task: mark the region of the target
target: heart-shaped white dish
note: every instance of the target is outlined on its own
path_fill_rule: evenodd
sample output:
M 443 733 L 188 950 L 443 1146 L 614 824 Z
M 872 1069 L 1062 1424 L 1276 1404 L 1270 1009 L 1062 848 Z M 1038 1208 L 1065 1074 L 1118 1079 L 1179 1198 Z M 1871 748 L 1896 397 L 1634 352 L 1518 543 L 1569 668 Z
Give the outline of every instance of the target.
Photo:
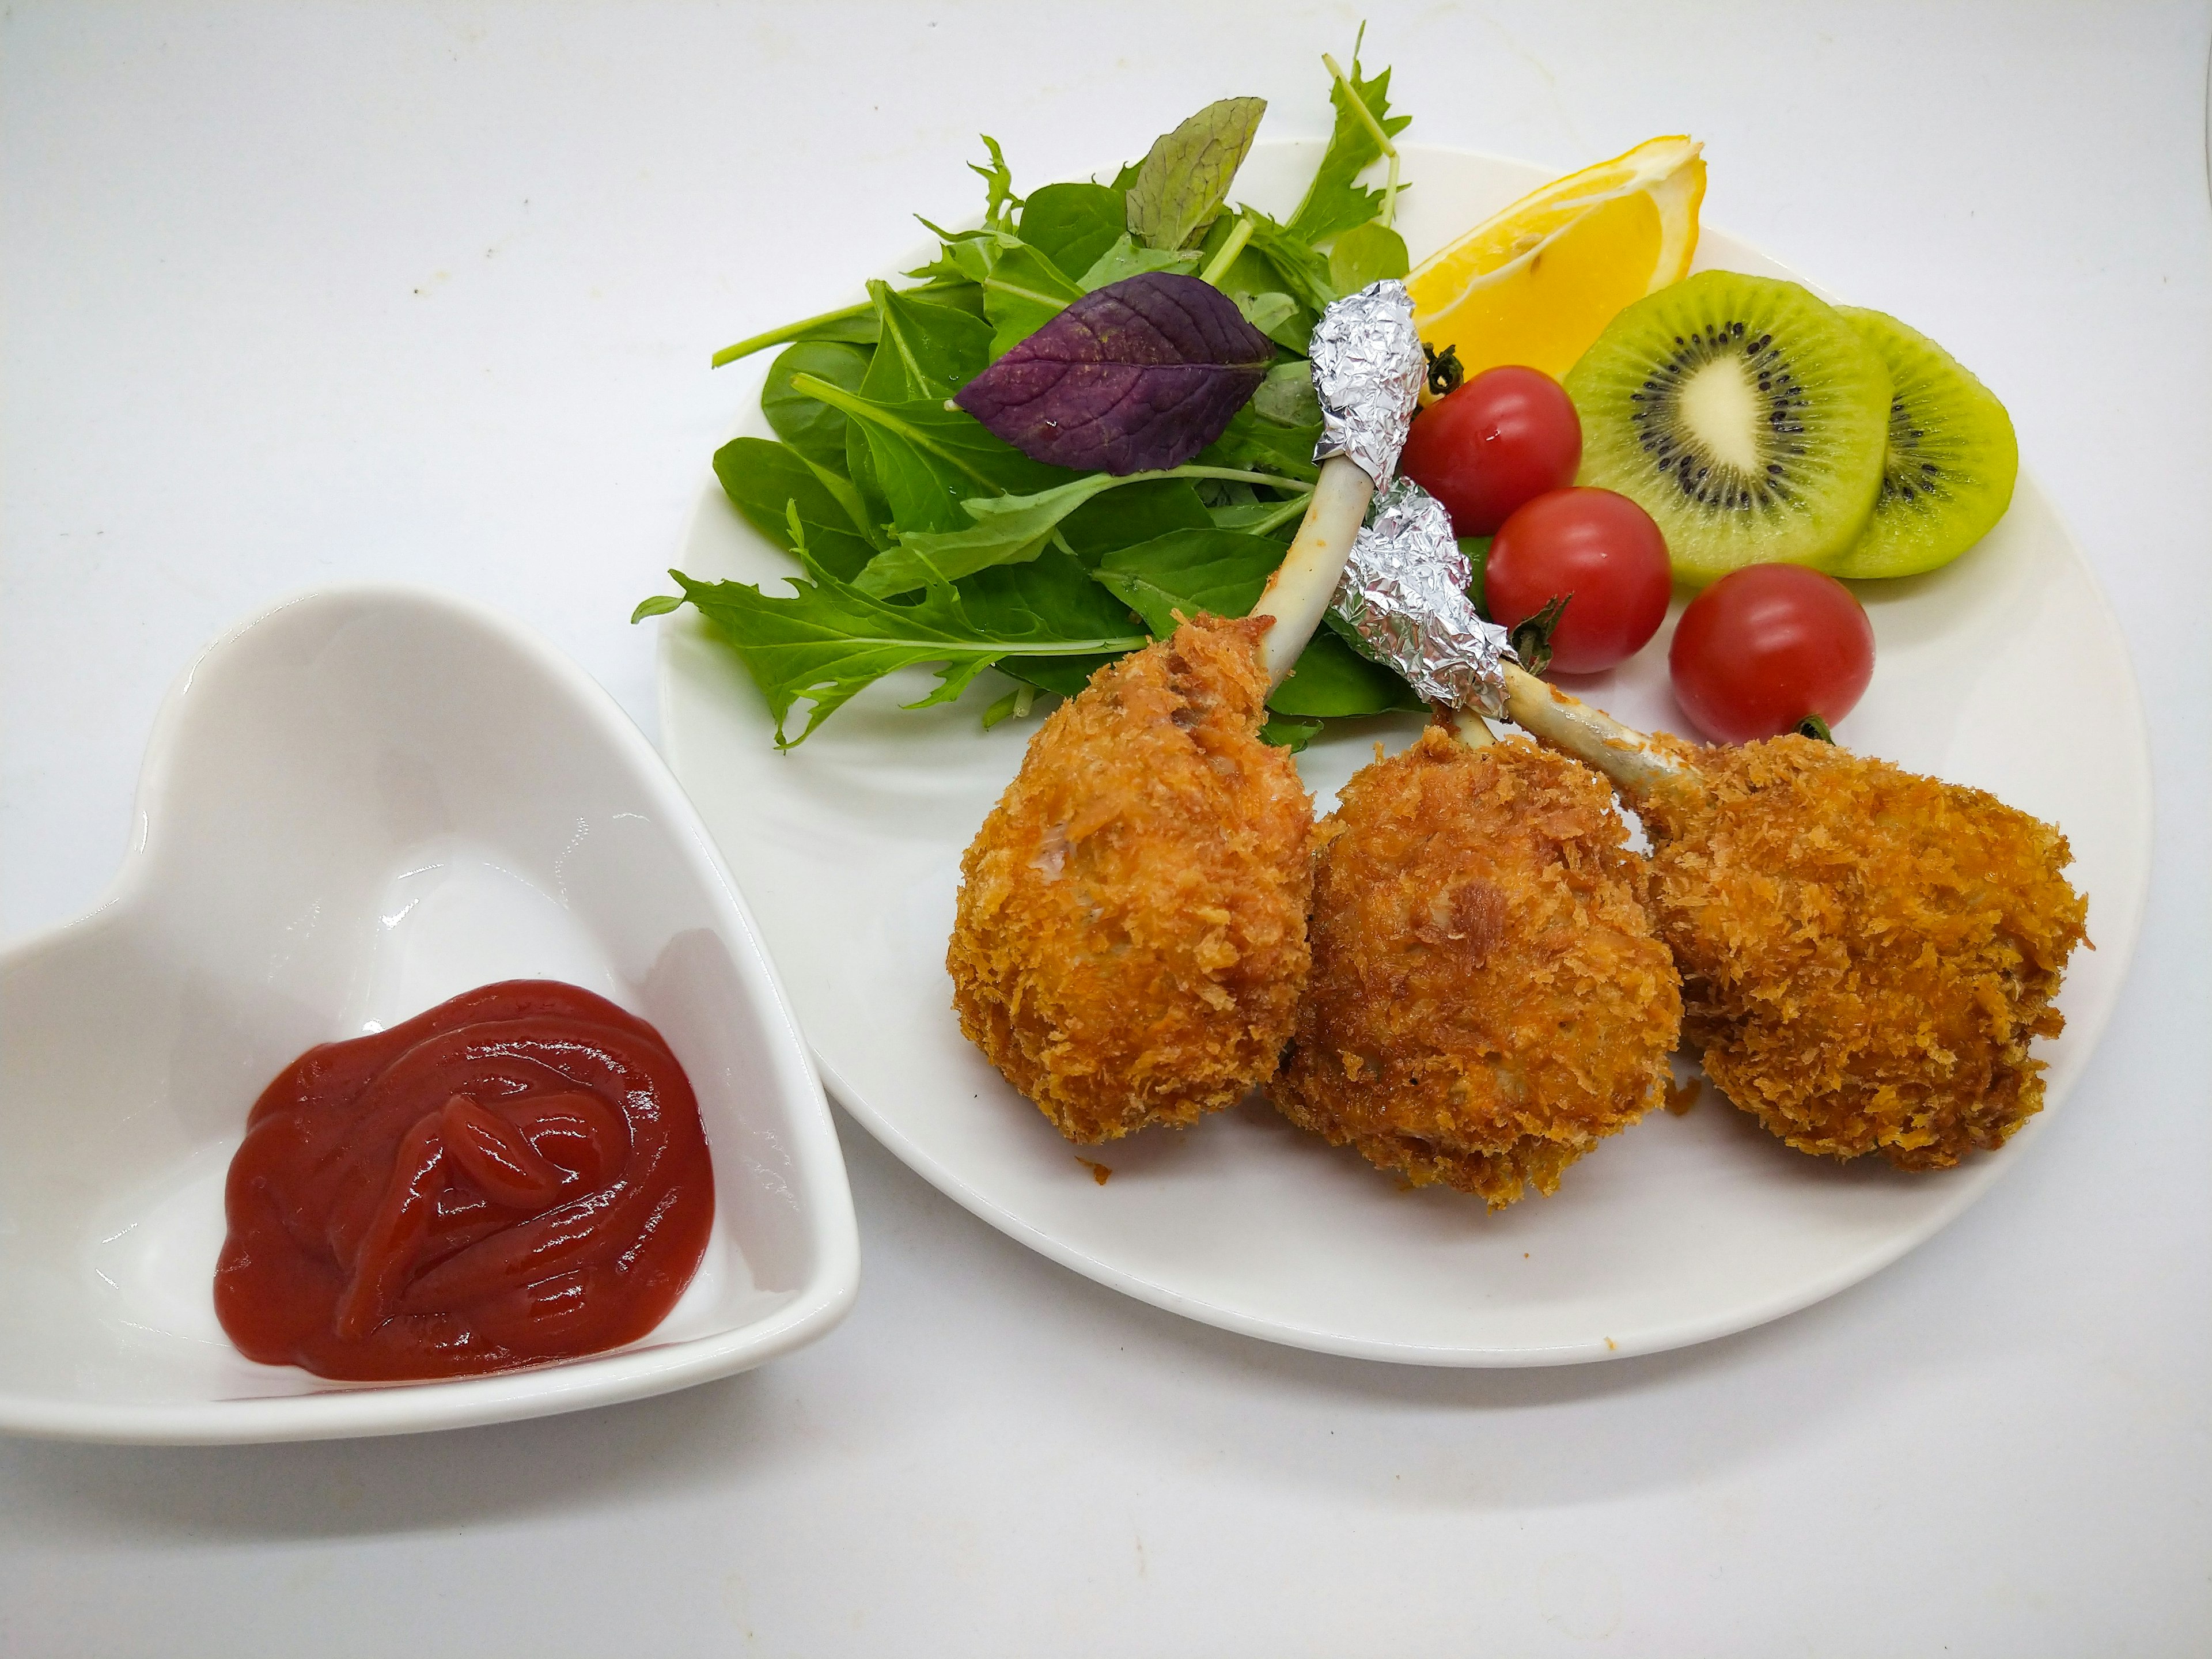
M 248 1442 L 394 1433 L 525 1418 L 655 1394 L 745 1369 L 820 1336 L 848 1310 L 857 1287 L 857 1235 L 841 1154 L 818 1081 L 755 927 L 697 814 L 645 738 L 595 682 L 540 640 L 482 607 L 423 591 L 372 587 L 314 593 L 276 605 L 209 648 L 173 689 L 157 720 L 141 781 L 131 847 L 114 887 L 88 916 L 0 953 L 0 1430 L 122 1442 Z M 306 1047 L 383 1028 L 482 983 L 528 976 L 578 983 L 653 1021 L 682 1060 L 697 1093 L 714 1164 L 717 1218 L 700 1273 L 667 1321 L 641 1342 L 602 1355 L 481 1377 L 398 1386 L 346 1385 L 245 1359 L 222 1334 L 211 1299 L 227 1164 L 260 1089 Z

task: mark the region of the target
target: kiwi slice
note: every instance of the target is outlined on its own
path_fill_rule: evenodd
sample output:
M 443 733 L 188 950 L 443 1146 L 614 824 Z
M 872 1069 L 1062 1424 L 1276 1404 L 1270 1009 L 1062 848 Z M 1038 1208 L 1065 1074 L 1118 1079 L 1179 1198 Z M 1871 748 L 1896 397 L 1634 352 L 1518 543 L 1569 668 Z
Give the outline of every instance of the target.
M 1868 523 L 1881 482 L 1890 386 L 1881 360 L 1847 319 L 1796 283 L 1711 270 L 1662 289 L 1620 312 L 1567 374 L 1565 383 L 1583 424 L 1583 453 L 1577 483 L 1611 489 L 1638 501 L 1662 527 L 1677 580 L 1700 586 L 1743 565 L 1780 562 L 1829 567 L 1846 554 Z
M 2008 415 L 1995 395 L 1936 343 L 1885 313 L 1866 309 L 1838 307 L 1886 366 L 1893 383 L 1882 477 L 1873 514 L 1856 541 L 1831 571 L 1852 579 L 1894 577 L 1929 571 L 1953 560 L 1986 534 L 2008 507 L 2018 471 L 2017 441 Z

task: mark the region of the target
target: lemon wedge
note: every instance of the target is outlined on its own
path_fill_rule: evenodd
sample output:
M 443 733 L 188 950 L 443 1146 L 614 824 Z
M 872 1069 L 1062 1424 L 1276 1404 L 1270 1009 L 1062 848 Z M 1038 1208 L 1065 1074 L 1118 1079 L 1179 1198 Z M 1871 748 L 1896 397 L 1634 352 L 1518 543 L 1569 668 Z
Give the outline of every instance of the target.
M 1621 308 L 1686 275 L 1695 251 L 1706 173 L 1698 141 L 1677 135 L 1650 139 L 1620 156 L 1553 181 L 1525 196 L 1417 266 L 1406 280 L 1415 307 L 1414 324 L 1423 340 L 1439 351 L 1454 345 L 1468 375 L 1500 364 L 1523 364 L 1562 376 Z

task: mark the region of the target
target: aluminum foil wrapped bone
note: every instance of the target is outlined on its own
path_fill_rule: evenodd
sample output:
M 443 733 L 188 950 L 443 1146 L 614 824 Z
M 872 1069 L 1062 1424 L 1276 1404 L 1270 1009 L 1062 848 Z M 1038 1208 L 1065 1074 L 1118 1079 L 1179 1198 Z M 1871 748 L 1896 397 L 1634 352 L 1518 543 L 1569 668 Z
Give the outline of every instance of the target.
M 1482 618 L 1468 596 L 1473 566 L 1456 543 L 1447 509 L 1411 479 L 1400 479 L 1376 496 L 1334 591 L 1331 608 L 1353 628 L 1370 655 L 1401 674 L 1425 700 L 1502 718 L 1506 708 L 1503 663 L 1516 659 L 1506 629 Z
M 1317 465 L 1341 454 L 1358 465 L 1381 489 L 1392 483 L 1425 377 L 1425 361 L 1413 320 L 1413 303 L 1402 281 L 1385 278 L 1328 305 L 1315 329 L 1309 346 L 1314 384 L 1322 409 L 1323 431 L 1313 454 Z

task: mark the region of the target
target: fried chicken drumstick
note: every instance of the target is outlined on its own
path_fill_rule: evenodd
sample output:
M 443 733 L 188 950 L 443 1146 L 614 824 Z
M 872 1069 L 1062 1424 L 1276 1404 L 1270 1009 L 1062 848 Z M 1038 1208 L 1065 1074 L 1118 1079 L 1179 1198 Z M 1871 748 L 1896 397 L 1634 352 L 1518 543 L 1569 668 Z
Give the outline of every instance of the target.
M 1286 677 L 1326 608 L 1376 486 L 1395 465 L 1395 442 L 1382 456 L 1338 454 L 1324 462 L 1301 528 L 1250 617 L 1187 619 L 1172 635 L 1098 672 L 1083 692 L 1053 713 L 1030 742 L 1019 772 L 967 850 L 947 961 L 962 1030 L 1069 1140 L 1096 1144 L 1153 1125 L 1185 1125 L 1232 1103 L 1274 1074 L 1310 963 L 1305 919 L 1311 890 L 1312 805 L 1288 752 L 1260 739 L 1267 696 Z M 1351 368 L 1388 383 L 1350 389 L 1395 407 L 1399 443 L 1422 373 L 1408 298 L 1395 283 L 1336 303 L 1316 332 L 1316 379 L 1325 404 L 1346 402 L 1345 386 L 1322 385 L 1331 327 L 1365 326 L 1370 350 Z M 1360 307 L 1383 288 L 1386 316 L 1374 327 Z
M 1971 1150 L 1997 1147 L 2042 1105 L 2042 1069 L 2029 1044 L 2063 1027 L 2052 1001 L 2070 951 L 2083 941 L 2086 902 L 2061 873 L 2071 857 L 2060 832 L 1978 790 L 1950 785 L 1797 735 L 1713 749 L 1633 732 L 1517 669 L 1508 669 L 1509 712 L 1527 731 L 1602 770 L 1639 814 L 1652 843 L 1652 915 L 1682 974 L 1685 1036 L 1728 1097 L 1796 1150 L 1845 1159 L 1875 1152 L 1905 1170 L 1950 1167 Z
M 1288 1059 L 1270 1094 L 1285 1116 L 1419 1185 L 1442 1182 L 1501 1208 L 1532 1188 L 1548 1195 L 1570 1163 L 1662 1101 L 1682 1013 L 1675 969 L 1641 906 L 1642 871 L 1604 781 L 1582 764 L 1524 743 L 1495 743 L 1478 718 L 1465 716 L 1462 742 L 1433 724 L 1408 750 L 1367 766 L 1344 787 L 1319 854 L 1310 933 L 1315 963 Z

